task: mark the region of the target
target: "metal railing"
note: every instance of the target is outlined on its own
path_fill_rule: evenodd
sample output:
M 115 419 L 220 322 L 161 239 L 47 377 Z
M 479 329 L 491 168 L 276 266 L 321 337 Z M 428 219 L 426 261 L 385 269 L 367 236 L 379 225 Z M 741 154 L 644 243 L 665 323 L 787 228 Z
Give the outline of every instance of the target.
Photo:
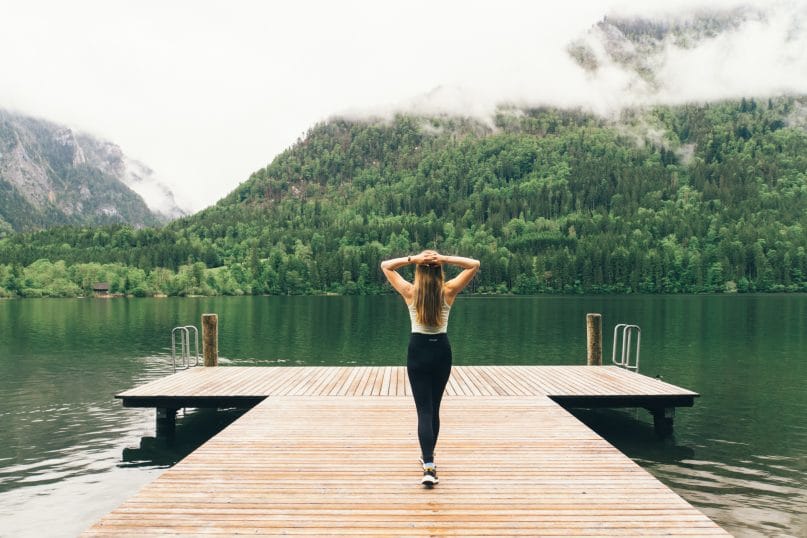
M 189 325 L 187 326 L 176 327 L 172 330 L 171 337 L 171 350 L 174 373 L 179 369 L 186 369 L 192 366 L 198 366 L 200 363 L 198 330 L 195 326 Z M 177 333 L 180 333 L 180 344 L 179 355 L 177 355 Z M 194 350 L 192 356 L 191 349 L 191 332 L 193 332 L 194 338 Z M 176 358 L 179 358 L 179 366 Z M 193 357 L 193 365 L 190 364 Z
M 641 330 L 638 325 L 624 324 L 617 324 L 614 328 L 614 332 L 612 356 L 612 363 L 616 365 L 633 371 L 638 372 L 639 366 L 641 334 Z M 635 354 L 631 357 L 631 346 L 634 332 L 636 336 L 635 341 L 636 341 Z M 617 350 L 619 346 L 621 349 L 621 353 L 619 359 L 617 359 Z

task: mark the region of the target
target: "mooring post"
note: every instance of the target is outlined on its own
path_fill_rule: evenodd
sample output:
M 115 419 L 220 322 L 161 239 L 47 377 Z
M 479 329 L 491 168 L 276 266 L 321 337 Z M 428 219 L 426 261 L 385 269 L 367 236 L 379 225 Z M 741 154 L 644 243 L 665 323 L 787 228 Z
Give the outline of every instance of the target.
M 156 437 L 159 439 L 173 439 L 176 427 L 176 418 L 177 408 L 156 408 Z
M 602 364 L 602 318 L 601 314 L 595 313 L 589 313 L 586 317 L 587 339 L 587 365 L 596 365 L 598 366 Z
M 217 314 L 202 314 L 203 349 L 204 367 L 217 366 L 218 360 L 218 347 Z

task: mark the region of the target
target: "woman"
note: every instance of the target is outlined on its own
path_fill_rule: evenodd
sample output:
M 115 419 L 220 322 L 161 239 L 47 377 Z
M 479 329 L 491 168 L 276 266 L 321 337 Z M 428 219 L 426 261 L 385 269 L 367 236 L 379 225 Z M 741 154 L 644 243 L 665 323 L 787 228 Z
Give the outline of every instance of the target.
M 455 256 L 444 256 L 433 250 L 426 250 L 416 255 L 382 261 L 381 268 L 389 282 L 402 297 L 408 306 L 411 323 L 411 335 L 408 348 L 407 371 L 415 402 L 418 418 L 418 437 L 422 453 L 423 475 L 421 483 L 427 487 L 433 487 L 438 481 L 433 453 L 439 431 L 439 409 L 443 393 L 451 372 L 452 354 L 447 335 L 447 327 L 450 309 L 457 295 L 472 280 L 480 265 L 478 260 Z M 412 263 L 416 264 L 414 285 L 398 274 L 397 269 Z M 456 265 L 464 270 L 457 276 L 445 283 L 443 269 L 444 264 Z

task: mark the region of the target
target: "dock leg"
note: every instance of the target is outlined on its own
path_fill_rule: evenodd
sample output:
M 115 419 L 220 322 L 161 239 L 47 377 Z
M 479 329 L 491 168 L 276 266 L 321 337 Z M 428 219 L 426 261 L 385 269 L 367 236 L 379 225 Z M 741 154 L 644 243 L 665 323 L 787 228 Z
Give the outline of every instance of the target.
M 654 428 L 657 435 L 661 438 L 666 438 L 673 434 L 673 428 L 675 412 L 675 407 L 667 407 L 665 408 L 647 408 L 653 416 L 654 422 Z
M 176 418 L 177 408 L 156 408 L 156 437 L 159 439 L 173 439 L 175 433 L 176 423 Z

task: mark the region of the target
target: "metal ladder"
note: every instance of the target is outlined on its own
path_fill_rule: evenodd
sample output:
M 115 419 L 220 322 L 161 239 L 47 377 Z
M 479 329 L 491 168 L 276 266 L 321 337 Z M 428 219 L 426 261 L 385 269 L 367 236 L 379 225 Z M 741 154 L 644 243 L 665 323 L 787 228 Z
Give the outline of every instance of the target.
M 614 332 L 612 356 L 612 363 L 621 367 L 638 373 L 639 367 L 641 332 L 639 325 L 625 324 L 617 324 L 614 328 Z M 634 332 L 636 335 L 636 344 L 635 353 L 633 357 L 633 362 L 631 362 L 631 344 Z M 617 353 L 618 343 L 621 349 L 621 354 L 619 359 L 617 359 Z M 621 339 L 620 336 L 620 329 L 621 331 Z
M 200 363 L 198 330 L 195 326 L 189 325 L 185 326 L 176 327 L 172 330 L 171 337 L 171 350 L 174 373 L 179 369 L 186 369 L 192 366 L 198 366 Z M 193 332 L 194 338 L 194 356 L 191 355 L 191 346 L 190 333 Z M 177 355 L 177 333 L 180 332 L 180 344 L 179 355 Z M 193 363 L 191 366 L 191 358 L 193 358 Z M 179 366 L 176 359 L 179 358 Z

